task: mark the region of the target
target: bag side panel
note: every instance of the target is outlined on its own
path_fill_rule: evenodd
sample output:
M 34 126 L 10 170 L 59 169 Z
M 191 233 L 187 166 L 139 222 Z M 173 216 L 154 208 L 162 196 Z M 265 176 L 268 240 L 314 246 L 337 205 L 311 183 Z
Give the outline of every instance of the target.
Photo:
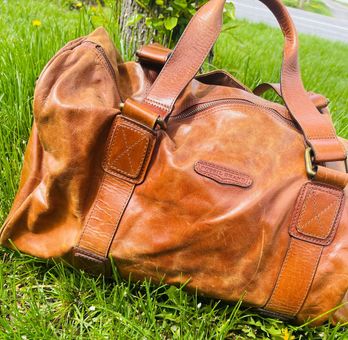
M 34 104 L 34 124 L 32 136 L 25 157 L 20 188 L 10 214 L 3 229 L 0 242 L 8 244 L 9 238 L 18 249 L 28 254 L 44 258 L 64 256 L 76 243 L 83 225 L 85 216 L 93 200 L 101 174 L 100 166 L 107 136 L 113 119 L 118 112 L 119 97 L 115 80 L 111 77 L 97 51 L 83 43 L 74 49 L 64 51 L 55 57 L 40 77 L 35 91 Z

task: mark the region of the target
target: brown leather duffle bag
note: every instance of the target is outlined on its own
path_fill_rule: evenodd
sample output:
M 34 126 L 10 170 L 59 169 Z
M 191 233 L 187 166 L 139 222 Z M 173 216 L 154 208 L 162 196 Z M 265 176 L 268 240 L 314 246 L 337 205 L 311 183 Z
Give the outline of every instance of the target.
M 57 53 L 44 69 L 37 83 L 34 101 L 34 124 L 25 156 L 19 191 L 1 233 L 1 243 L 36 257 L 62 259 L 92 274 L 110 275 L 111 257 L 122 276 L 138 280 L 149 278 L 153 281 L 177 285 L 187 283 L 187 288 L 206 296 L 233 302 L 243 297 L 244 303 L 270 315 L 301 322 L 323 315 L 317 323 L 331 318 L 333 322 L 348 321 L 348 255 L 347 156 L 348 142 L 337 137 L 324 97 L 304 91 L 298 61 L 298 40 L 295 28 L 286 9 L 279 0 L 261 0 L 275 15 L 284 33 L 285 43 L 280 85 L 262 85 L 253 93 L 226 72 L 218 71 L 196 76 L 221 30 L 224 0 L 211 0 L 197 12 L 174 50 L 170 51 L 157 44 L 146 46 L 138 52 L 139 62 L 123 62 L 104 28 L 69 43 Z M 270 102 L 257 96 L 271 86 L 281 95 L 285 105 Z

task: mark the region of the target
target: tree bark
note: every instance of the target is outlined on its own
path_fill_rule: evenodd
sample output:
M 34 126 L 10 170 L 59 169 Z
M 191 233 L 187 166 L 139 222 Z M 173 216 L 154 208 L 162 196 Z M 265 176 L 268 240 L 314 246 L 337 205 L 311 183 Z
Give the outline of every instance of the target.
M 116 0 L 118 5 L 119 27 L 122 49 L 124 58 L 128 60 L 134 59 L 136 50 L 141 46 L 149 43 L 155 40 L 168 47 L 169 35 L 155 38 L 157 33 L 156 30 L 147 27 L 145 23 L 145 19 L 140 20 L 136 25 L 129 26 L 127 23 L 131 18 L 138 14 L 142 14 L 146 17 L 147 14 L 145 10 L 138 5 L 136 1 L 132 0 Z M 214 56 L 213 49 L 209 55 L 209 63 L 212 63 Z M 199 5 L 199 0 L 195 0 L 197 9 Z M 158 13 L 151 12 L 151 16 L 157 15 Z
M 305 4 L 310 2 L 310 0 L 299 0 L 299 8 L 303 9 Z
M 138 47 L 150 42 L 153 41 L 153 36 L 154 32 L 145 25 L 145 20 L 143 19 L 139 21 L 136 25 L 132 26 L 127 25 L 128 20 L 137 14 L 146 14 L 142 8 L 133 0 L 116 0 L 121 2 L 120 16 L 119 19 L 120 35 L 123 46 L 123 50 L 127 58 L 131 59 L 133 58 Z

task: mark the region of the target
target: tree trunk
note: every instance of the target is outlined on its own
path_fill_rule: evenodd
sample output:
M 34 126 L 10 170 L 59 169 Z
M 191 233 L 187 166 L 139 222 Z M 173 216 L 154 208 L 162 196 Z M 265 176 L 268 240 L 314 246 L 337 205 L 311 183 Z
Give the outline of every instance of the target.
M 136 51 L 138 47 L 148 43 L 153 40 L 153 36 L 154 32 L 145 25 L 145 20 L 143 19 L 139 21 L 136 25 L 128 26 L 127 23 L 129 19 L 138 14 L 144 14 L 144 10 L 133 0 L 116 0 L 121 1 L 121 5 L 119 21 L 120 33 L 124 53 L 127 59 L 133 59 Z
M 125 59 L 128 60 L 134 59 L 136 50 L 143 45 L 154 41 L 155 40 L 168 47 L 169 36 L 164 35 L 155 39 L 157 33 L 154 29 L 148 28 L 145 24 L 145 19 L 140 20 L 137 24 L 129 26 L 127 23 L 130 19 L 138 14 L 142 14 L 147 15 L 146 11 L 138 5 L 136 1 L 132 0 L 116 0 L 118 5 L 119 27 L 122 49 L 122 53 Z M 209 63 L 211 64 L 214 58 L 213 49 L 209 55 Z M 197 9 L 199 5 L 199 0 L 195 0 Z M 156 11 L 155 9 L 155 14 L 151 12 L 151 16 L 157 15 Z
M 299 0 L 299 8 L 303 9 L 305 4 L 309 3 L 311 1 L 309 0 Z

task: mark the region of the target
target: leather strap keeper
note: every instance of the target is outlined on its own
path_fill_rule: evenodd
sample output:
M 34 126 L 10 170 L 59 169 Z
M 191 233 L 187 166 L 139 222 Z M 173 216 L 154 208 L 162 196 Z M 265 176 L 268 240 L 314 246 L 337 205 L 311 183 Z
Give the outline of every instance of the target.
M 333 186 L 338 187 L 344 189 L 348 184 L 348 175 L 346 172 L 338 171 L 337 170 L 328 168 L 329 167 L 318 166 L 317 169 L 316 174 L 314 178 L 316 181 L 332 185 Z
M 124 116 L 136 121 L 137 122 L 144 125 L 152 130 L 156 126 L 158 119 L 161 116 L 156 112 L 156 108 L 150 106 L 145 103 L 138 103 L 131 99 L 127 99 L 123 107 L 122 111 Z
M 154 64 L 161 66 L 163 66 L 166 62 L 170 56 L 172 52 L 171 50 L 159 44 L 155 43 L 147 45 L 146 45 L 140 48 L 136 53 L 137 57 L 138 57 L 140 62 L 142 62 Z

